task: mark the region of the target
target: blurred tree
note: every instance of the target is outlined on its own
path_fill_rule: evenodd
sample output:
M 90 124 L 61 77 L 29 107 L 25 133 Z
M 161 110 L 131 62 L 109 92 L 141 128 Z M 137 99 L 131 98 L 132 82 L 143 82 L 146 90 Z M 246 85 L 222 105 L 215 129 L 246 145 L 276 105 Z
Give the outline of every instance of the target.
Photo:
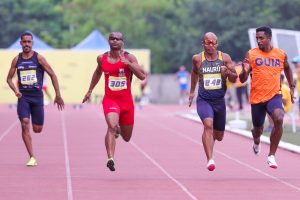
M 205 32 L 211 31 L 216 33 L 219 39 L 220 49 L 230 54 L 234 60 L 241 60 L 250 46 L 247 30 L 263 25 L 268 25 L 273 28 L 300 29 L 300 18 L 297 13 L 300 8 L 300 0 L 294 0 L 285 1 L 279 0 L 266 0 L 262 1 L 256 0 L 249 1 L 215 0 L 111 0 L 25 0 L 0 0 L 0 7 L 0 48 L 7 48 L 24 30 L 30 30 L 50 45 L 59 48 L 69 48 L 77 44 L 90 33 L 93 29 L 98 28 L 106 38 L 111 31 L 120 31 L 125 34 L 126 48 L 151 48 L 151 60 L 152 72 L 156 73 L 175 72 L 179 65 L 184 65 L 191 70 L 191 57 L 202 50 L 201 40 Z
M 1 29 L 0 36 L 1 40 L 0 47 L 5 48 L 15 41 L 15 39 L 19 37 L 21 33 L 27 30 L 31 31 L 35 34 L 39 36 L 47 43 L 55 47 L 61 47 L 60 42 L 62 38 L 61 33 L 65 28 L 63 20 L 63 9 L 61 9 L 61 4 L 58 4 L 62 1 L 54 0 L 26 0 L 28 1 L 18 0 L 11 1 L 9 0 L 1 0 L 0 5 L 0 23 Z

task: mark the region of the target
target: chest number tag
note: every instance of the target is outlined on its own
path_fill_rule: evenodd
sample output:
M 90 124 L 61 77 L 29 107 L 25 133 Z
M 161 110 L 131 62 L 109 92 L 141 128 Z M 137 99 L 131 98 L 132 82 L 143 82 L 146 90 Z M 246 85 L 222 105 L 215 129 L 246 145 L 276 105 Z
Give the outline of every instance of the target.
M 127 89 L 127 82 L 126 77 L 119 77 L 109 76 L 109 81 L 108 85 L 111 90 L 114 91 L 124 90 Z
M 206 90 L 210 90 L 221 89 L 222 85 L 222 83 L 221 74 L 204 74 L 204 87 Z
M 20 80 L 23 85 L 32 85 L 36 83 L 37 83 L 37 81 L 36 70 L 23 70 L 25 71 L 20 71 L 20 79 L 22 80 Z

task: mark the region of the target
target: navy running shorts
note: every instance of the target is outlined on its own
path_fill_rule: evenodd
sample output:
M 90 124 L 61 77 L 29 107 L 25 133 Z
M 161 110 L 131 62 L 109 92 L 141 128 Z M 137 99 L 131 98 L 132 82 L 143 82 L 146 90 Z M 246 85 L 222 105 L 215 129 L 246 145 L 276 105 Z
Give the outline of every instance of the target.
M 207 118 L 212 118 L 213 120 L 213 126 L 214 130 L 220 131 L 224 131 L 225 130 L 226 120 L 226 109 L 225 100 L 224 98 L 211 100 L 205 100 L 198 96 L 197 99 L 197 112 L 202 122 Z
M 31 118 L 32 124 L 39 125 L 43 125 L 44 123 L 44 112 L 43 95 L 41 96 L 37 96 L 25 95 L 23 94 L 19 99 L 18 97 L 17 112 L 20 120 L 24 118 L 30 118 L 31 115 Z
M 267 112 L 270 116 L 275 109 L 280 109 L 284 111 L 282 100 L 282 95 L 280 94 L 277 95 L 276 95 L 269 100 L 265 102 L 256 104 L 251 104 L 251 106 L 252 122 L 254 127 L 259 127 L 263 126 L 265 120 L 266 114 Z

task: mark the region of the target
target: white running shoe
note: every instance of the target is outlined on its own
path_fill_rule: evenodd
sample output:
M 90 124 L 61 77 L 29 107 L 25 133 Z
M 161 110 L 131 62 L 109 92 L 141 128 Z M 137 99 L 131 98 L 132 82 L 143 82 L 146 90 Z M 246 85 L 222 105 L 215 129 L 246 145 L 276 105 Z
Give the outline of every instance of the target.
M 216 166 L 215 167 L 215 163 L 213 159 L 210 159 L 207 164 L 207 168 L 209 171 L 213 171 L 214 170 Z
M 269 164 L 269 168 L 270 167 L 275 169 L 279 167 L 278 166 L 275 160 L 275 156 L 274 155 L 270 155 L 269 157 L 268 155 L 267 162 Z
M 253 146 L 252 146 L 254 154 L 257 155 L 259 154 L 261 149 L 261 145 L 259 143 L 258 145 L 254 143 L 253 142 Z

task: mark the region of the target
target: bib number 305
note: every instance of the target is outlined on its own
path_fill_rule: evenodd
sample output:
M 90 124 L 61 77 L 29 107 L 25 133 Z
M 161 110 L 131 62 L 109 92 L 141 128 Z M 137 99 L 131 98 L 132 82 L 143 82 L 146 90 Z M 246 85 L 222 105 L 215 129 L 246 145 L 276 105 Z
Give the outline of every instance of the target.
M 109 88 L 113 91 L 117 91 L 127 89 L 127 82 L 126 77 L 114 77 L 110 76 L 109 78 L 109 82 L 108 84 Z

